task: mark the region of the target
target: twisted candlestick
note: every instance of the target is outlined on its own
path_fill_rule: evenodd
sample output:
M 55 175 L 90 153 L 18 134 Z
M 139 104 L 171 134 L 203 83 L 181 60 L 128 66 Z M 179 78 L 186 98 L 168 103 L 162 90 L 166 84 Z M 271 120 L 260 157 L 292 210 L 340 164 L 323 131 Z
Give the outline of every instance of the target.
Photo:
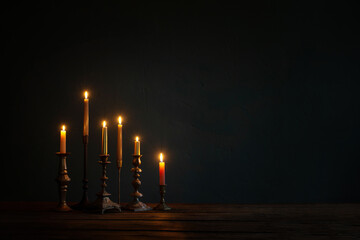
M 83 181 L 83 193 L 82 200 L 77 204 L 71 207 L 78 210 L 83 210 L 87 208 L 89 204 L 88 195 L 88 188 L 87 169 L 87 162 L 88 156 L 87 152 L 88 138 L 90 136 L 87 135 L 83 136 L 84 154 L 84 161 L 83 172 L 84 176 Z
M 112 162 L 108 161 L 109 154 L 101 154 L 100 156 L 99 154 L 101 161 L 98 162 L 102 165 L 103 171 L 103 173 L 101 179 L 102 183 L 101 186 L 102 186 L 101 190 L 97 195 L 98 197 L 96 201 L 88 208 L 91 210 L 100 211 L 103 215 L 106 210 L 115 209 L 120 212 L 121 212 L 120 206 L 116 203 L 112 202 L 109 197 L 111 194 L 106 191 L 106 185 L 107 187 L 106 181 L 108 178 L 106 175 L 106 165 L 111 163 Z
M 71 180 L 69 176 L 68 177 L 66 161 L 67 157 L 71 153 L 62 153 L 58 152 L 55 154 L 59 156 L 59 171 L 58 176 L 56 180 L 58 182 L 59 190 L 59 202 L 57 208 L 54 210 L 63 212 L 70 211 L 71 211 L 71 208 L 67 205 L 66 198 L 67 191 L 68 185 L 69 184 Z
M 139 180 L 140 174 L 143 171 L 138 167 L 142 164 L 140 159 L 142 155 L 133 155 L 133 162 L 132 162 L 134 166 L 135 167 L 130 170 L 135 173 L 133 174 L 134 179 L 132 182 L 135 191 L 130 195 L 133 197 L 133 201 L 127 204 L 125 208 L 132 211 L 136 212 L 141 211 L 145 211 L 152 210 L 152 208 L 147 205 L 139 200 L 143 195 L 138 191 L 141 184 L 141 181 Z
M 166 185 L 160 185 L 160 194 L 161 198 L 160 199 L 160 203 L 153 209 L 157 210 L 161 210 L 165 211 L 170 210 L 172 209 L 166 205 L 165 201 Z

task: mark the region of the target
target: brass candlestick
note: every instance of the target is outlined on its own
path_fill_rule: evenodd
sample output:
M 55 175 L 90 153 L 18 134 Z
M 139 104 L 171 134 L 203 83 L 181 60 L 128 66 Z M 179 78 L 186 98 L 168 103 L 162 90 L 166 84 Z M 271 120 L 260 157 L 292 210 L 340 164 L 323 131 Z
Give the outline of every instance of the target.
M 58 182 L 59 190 L 59 202 L 57 208 L 54 210 L 63 212 L 70 211 L 71 211 L 71 208 L 67 205 L 66 198 L 67 191 L 68 185 L 69 184 L 71 180 L 69 176 L 68 177 L 66 161 L 67 157 L 71 153 L 62 153 L 58 152 L 55 154 L 59 156 L 59 171 L 58 176 L 56 180 Z
M 140 159 L 142 155 L 133 155 L 133 162 L 134 168 L 131 169 L 132 172 L 134 172 L 134 176 L 133 174 L 134 179 L 132 182 L 135 191 L 130 195 L 133 197 L 133 201 L 127 204 L 125 208 L 125 209 L 130 210 L 135 212 L 152 210 L 152 208 L 147 205 L 139 200 L 143 195 L 138 191 L 141 184 L 141 181 L 139 180 L 140 174 L 143 171 L 138 167 L 142 164 Z
M 115 209 L 120 212 L 121 212 L 120 206 L 116 203 L 112 202 L 109 197 L 111 194 L 106 191 L 106 185 L 107 187 L 106 181 L 108 178 L 106 175 L 106 165 L 111 163 L 112 162 L 108 161 L 109 154 L 101 154 L 100 156 L 99 154 L 101 161 L 98 162 L 102 165 L 103 171 L 103 175 L 101 179 L 102 183 L 101 187 L 102 185 L 101 191 L 96 195 L 98 196 L 97 200 L 88 207 L 89 210 L 100 211 L 102 215 L 106 210 Z
M 160 199 L 160 203 L 153 209 L 156 210 L 161 210 L 165 211 L 170 210 L 172 209 L 166 205 L 165 201 L 166 185 L 160 185 L 160 194 L 161 198 Z
M 90 136 L 86 135 L 84 137 L 83 135 L 84 154 L 84 161 L 83 172 L 84 176 L 83 181 L 83 193 L 82 200 L 77 204 L 71 207 L 74 209 L 81 210 L 83 210 L 87 208 L 89 204 L 88 195 L 88 188 L 87 169 L 87 160 L 88 156 L 87 152 L 88 138 Z

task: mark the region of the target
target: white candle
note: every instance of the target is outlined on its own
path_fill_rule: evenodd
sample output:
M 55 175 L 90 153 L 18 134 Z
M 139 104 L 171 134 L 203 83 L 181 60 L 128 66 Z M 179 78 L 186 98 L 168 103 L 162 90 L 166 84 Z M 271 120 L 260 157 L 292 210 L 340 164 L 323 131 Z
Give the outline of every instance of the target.
M 60 133 L 60 153 L 66 153 L 66 134 L 65 125 L 63 125 L 61 130 Z

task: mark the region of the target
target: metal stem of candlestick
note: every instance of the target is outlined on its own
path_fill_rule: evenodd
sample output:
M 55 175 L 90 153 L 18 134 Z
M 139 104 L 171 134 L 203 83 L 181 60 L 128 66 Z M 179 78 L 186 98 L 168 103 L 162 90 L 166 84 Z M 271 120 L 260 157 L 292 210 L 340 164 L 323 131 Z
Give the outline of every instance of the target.
M 125 209 L 130 210 L 135 212 L 152 210 L 152 208 L 147 205 L 139 200 L 139 198 L 143 196 L 139 191 L 138 191 L 141 184 L 141 181 L 139 180 L 140 174 L 143 171 L 138 167 L 142 164 L 140 159 L 142 155 L 133 155 L 133 162 L 134 168 L 131 169 L 132 172 L 134 172 L 134 176 L 133 174 L 134 179 L 132 182 L 135 191 L 130 195 L 133 197 L 133 201 L 129 203 L 125 206 Z
M 98 198 L 93 203 L 89 205 L 88 210 L 96 211 L 100 211 L 101 215 L 102 214 L 107 210 L 114 209 L 118 211 L 119 212 L 121 212 L 120 206 L 116 203 L 112 202 L 109 197 L 111 194 L 106 191 L 106 186 L 107 186 L 106 182 L 108 178 L 106 174 L 106 165 L 112 163 L 107 159 L 109 158 L 109 154 L 101 154 L 100 157 L 101 161 L 97 161 L 102 165 L 103 170 L 102 177 L 101 176 L 102 186 L 101 191 L 97 194 Z
M 58 205 L 55 210 L 63 212 L 70 211 L 71 209 L 67 204 L 66 199 L 68 184 L 69 184 L 71 180 L 67 172 L 67 166 L 66 162 L 67 156 L 71 154 L 69 153 L 62 153 L 58 152 L 55 154 L 59 156 L 59 169 L 58 176 L 56 180 L 58 182 L 59 192 L 59 201 Z
M 166 185 L 160 185 L 160 194 L 161 198 L 160 199 L 160 203 L 153 209 L 156 210 L 161 210 L 165 211 L 170 210 L 172 209 L 166 205 L 165 201 Z
M 121 160 L 117 162 L 118 174 L 118 203 L 120 207 L 120 189 L 121 191 L 120 185 L 121 181 L 120 183 L 121 177 L 122 161 L 123 160 Z
M 84 137 L 83 135 L 84 154 L 84 159 L 83 172 L 84 176 L 83 181 L 83 193 L 82 200 L 78 203 L 76 205 L 72 206 L 73 209 L 82 210 L 83 210 L 87 208 L 89 204 L 88 195 L 88 188 L 87 169 L 87 165 L 88 153 L 87 149 L 88 141 L 88 135 L 85 135 Z

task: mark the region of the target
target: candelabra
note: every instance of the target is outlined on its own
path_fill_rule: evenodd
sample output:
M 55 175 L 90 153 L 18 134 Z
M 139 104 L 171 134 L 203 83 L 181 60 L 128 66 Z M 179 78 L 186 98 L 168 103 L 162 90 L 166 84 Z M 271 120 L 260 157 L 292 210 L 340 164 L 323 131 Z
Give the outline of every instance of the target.
M 160 185 L 160 194 L 161 198 L 160 199 L 160 203 L 153 209 L 158 210 L 165 210 L 163 211 L 171 210 L 171 208 L 167 206 L 167 203 L 166 205 L 165 201 L 166 185 Z
M 89 204 L 88 195 L 88 188 L 87 169 L 87 160 L 88 156 L 87 152 L 88 138 L 90 136 L 87 135 L 83 136 L 84 154 L 84 161 L 83 172 L 84 176 L 83 181 L 83 193 L 82 200 L 77 204 L 71 207 L 78 210 L 83 210 L 87 208 Z
M 100 211 L 102 215 L 106 210 L 115 209 L 120 212 L 121 212 L 120 206 L 116 203 L 112 202 L 109 197 L 111 194 L 106 191 L 106 185 L 107 187 L 106 181 L 108 178 L 106 175 L 106 165 L 112 163 L 107 159 L 109 158 L 109 154 L 102 154 L 100 155 L 99 156 L 101 160 L 102 161 L 97 161 L 102 165 L 103 171 L 103 173 L 101 179 L 102 183 L 101 187 L 102 185 L 101 191 L 96 195 L 98 196 L 97 200 L 88 207 L 89 211 L 90 210 Z
M 139 200 L 143 195 L 138 191 L 141 184 L 141 181 L 139 180 L 140 174 L 143 171 L 138 167 L 142 164 L 140 159 L 142 155 L 135 155 L 134 153 L 133 158 L 133 162 L 132 162 L 134 166 L 135 167 L 130 170 L 135 173 L 133 174 L 134 179 L 132 182 L 135 191 L 130 195 L 133 197 L 133 201 L 127 204 L 125 208 L 132 211 L 136 212 L 141 211 L 145 211 L 152 210 L 152 208 L 147 205 Z
M 71 208 L 67 205 L 66 198 L 68 184 L 69 184 L 71 180 L 69 176 L 68 177 L 66 161 L 67 157 L 71 153 L 65 153 L 57 152 L 56 155 L 59 156 L 59 169 L 58 176 L 56 180 L 58 182 L 59 190 L 59 202 L 56 211 L 66 212 L 71 210 Z

